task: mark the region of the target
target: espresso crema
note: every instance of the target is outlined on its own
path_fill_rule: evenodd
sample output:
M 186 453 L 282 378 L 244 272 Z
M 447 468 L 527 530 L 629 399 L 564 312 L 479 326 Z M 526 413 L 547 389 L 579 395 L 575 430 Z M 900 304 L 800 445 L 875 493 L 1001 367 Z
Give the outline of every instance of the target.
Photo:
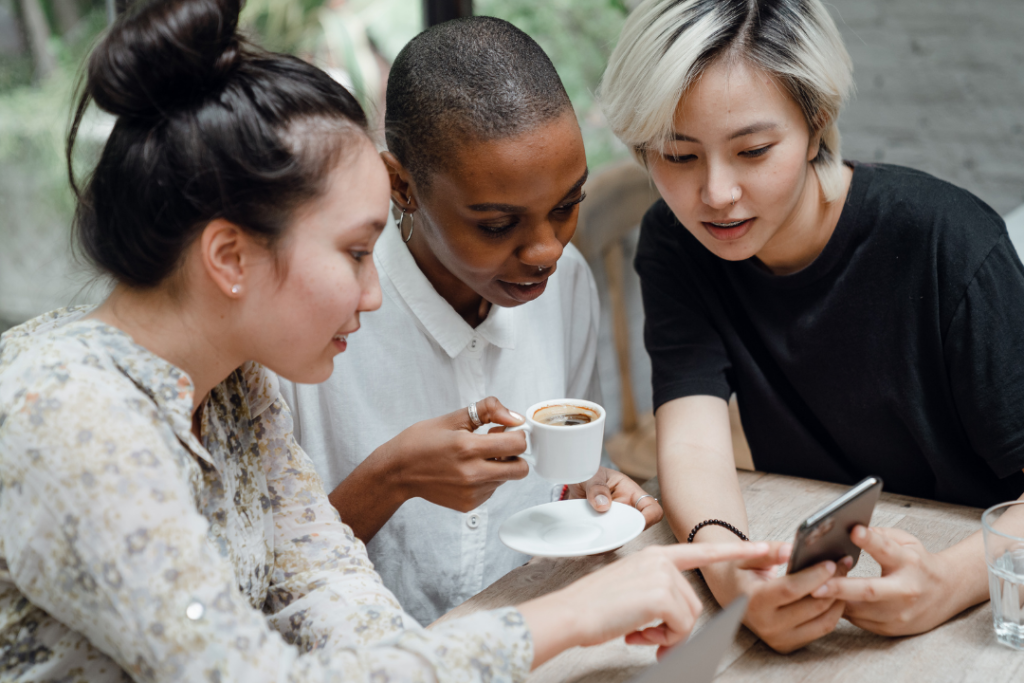
M 533 413 L 532 419 L 541 424 L 555 426 L 578 426 L 588 424 L 598 419 L 599 413 L 592 409 L 584 406 L 567 404 L 544 406 Z

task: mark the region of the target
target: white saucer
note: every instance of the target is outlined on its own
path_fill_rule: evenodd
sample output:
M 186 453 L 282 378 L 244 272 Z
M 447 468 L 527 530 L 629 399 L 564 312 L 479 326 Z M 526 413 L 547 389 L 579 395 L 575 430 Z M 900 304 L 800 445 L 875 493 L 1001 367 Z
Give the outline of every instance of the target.
M 528 555 L 547 557 L 565 557 L 582 556 L 600 553 L 618 548 L 637 536 L 645 529 L 645 517 L 631 506 L 614 502 L 609 510 L 603 513 L 596 512 L 586 499 L 578 499 L 544 504 L 519 512 L 505 521 L 499 529 L 499 538 L 508 547 Z

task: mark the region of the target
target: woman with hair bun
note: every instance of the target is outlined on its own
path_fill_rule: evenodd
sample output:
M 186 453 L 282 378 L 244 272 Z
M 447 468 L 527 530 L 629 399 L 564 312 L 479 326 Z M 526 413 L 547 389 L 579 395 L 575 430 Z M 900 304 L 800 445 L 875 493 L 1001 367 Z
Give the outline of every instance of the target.
M 687 636 L 700 605 L 679 569 L 715 561 L 764 555 L 770 547 L 660 548 L 638 553 L 547 597 L 423 629 L 405 613 L 374 571 L 363 545 L 340 520 L 305 453 L 292 438 L 292 418 L 278 391 L 277 373 L 295 382 L 323 382 L 361 315 L 380 306 L 381 294 L 371 253 L 388 217 L 389 176 L 366 133 L 366 118 L 350 94 L 325 74 L 297 59 L 258 50 L 235 34 L 240 4 L 231 0 L 160 0 L 136 5 L 115 24 L 93 52 L 67 149 L 71 158 L 77 125 L 90 101 L 118 118 L 95 169 L 80 193 L 75 225 L 82 251 L 116 283 L 101 306 L 53 311 L 0 336 L 0 681 L 516 681 L 566 647 L 594 644 L 625 634 L 631 642 L 670 646 Z
M 666 512 L 677 537 L 699 542 L 740 540 L 729 527 L 699 524 L 708 519 L 723 520 L 746 533 L 747 515 L 735 475 L 726 402 L 735 391 L 756 465 L 764 471 L 850 484 L 874 474 L 893 492 L 982 507 L 1021 496 L 1024 486 L 1024 325 L 1024 269 L 997 214 L 972 194 L 921 172 L 895 166 L 842 161 L 837 120 L 853 85 L 852 66 L 835 25 L 820 0 L 645 0 L 630 15 L 600 87 L 608 122 L 646 168 L 663 197 L 644 217 L 636 261 L 644 298 L 646 345 L 652 360 L 660 478 Z M 724 604 L 740 591 L 752 594 L 746 623 L 774 649 L 789 652 L 831 631 L 841 616 L 874 633 L 897 635 L 925 632 L 988 597 L 981 533 L 933 553 L 904 530 L 854 528 L 851 539 L 882 565 L 881 578 L 845 578 L 850 561 L 824 563 L 787 577 L 723 564 L 702 573 L 713 593 Z

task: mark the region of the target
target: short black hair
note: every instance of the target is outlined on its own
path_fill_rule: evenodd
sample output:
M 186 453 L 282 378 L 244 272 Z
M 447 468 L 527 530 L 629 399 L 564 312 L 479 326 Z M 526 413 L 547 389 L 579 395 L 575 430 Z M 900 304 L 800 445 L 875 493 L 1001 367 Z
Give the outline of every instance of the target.
M 506 21 L 492 17 L 480 16 L 453 20 L 434 26 L 418 35 L 403 48 L 393 64 L 388 79 L 385 121 L 385 135 L 388 148 L 422 186 L 428 184 L 428 172 L 445 166 L 447 156 L 451 149 L 466 139 L 484 141 L 511 137 L 528 131 L 573 109 L 572 105 L 554 66 L 542 48 L 525 33 Z

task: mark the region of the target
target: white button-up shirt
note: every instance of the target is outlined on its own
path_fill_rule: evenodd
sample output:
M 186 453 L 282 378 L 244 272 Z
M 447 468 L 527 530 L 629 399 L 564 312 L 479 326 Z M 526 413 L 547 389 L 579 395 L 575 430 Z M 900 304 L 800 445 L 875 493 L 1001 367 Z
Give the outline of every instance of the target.
M 414 423 L 457 410 L 491 394 L 522 415 L 530 405 L 551 398 L 571 397 L 600 401 L 596 367 L 599 302 L 593 278 L 579 251 L 568 244 L 542 297 L 515 308 L 492 307 L 486 320 L 474 330 L 435 290 L 415 262 L 394 225 L 388 225 L 373 251 L 383 291 L 382 309 L 362 316 L 362 330 L 349 337 L 347 351 L 336 358 L 334 375 L 322 385 L 297 385 L 282 381 L 282 393 L 294 411 L 296 437 L 312 459 L 329 492 L 378 447 Z M 461 513 L 418 499 L 408 500 L 368 544 L 370 558 L 405 610 L 426 625 L 530 558 L 505 547 L 497 537 L 501 523 L 516 512 L 551 500 L 560 490 L 531 472 L 524 480 L 502 484 L 485 504 L 470 513 Z

